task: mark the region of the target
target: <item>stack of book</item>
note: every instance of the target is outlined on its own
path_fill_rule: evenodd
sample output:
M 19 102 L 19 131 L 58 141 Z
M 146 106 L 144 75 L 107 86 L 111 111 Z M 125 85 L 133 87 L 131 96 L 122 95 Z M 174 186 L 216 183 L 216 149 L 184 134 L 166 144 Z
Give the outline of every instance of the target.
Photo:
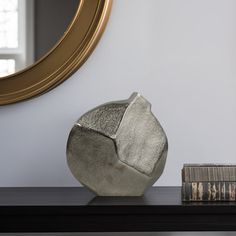
M 182 170 L 182 200 L 185 201 L 236 201 L 236 165 L 226 165 L 204 164 L 185 164 Z

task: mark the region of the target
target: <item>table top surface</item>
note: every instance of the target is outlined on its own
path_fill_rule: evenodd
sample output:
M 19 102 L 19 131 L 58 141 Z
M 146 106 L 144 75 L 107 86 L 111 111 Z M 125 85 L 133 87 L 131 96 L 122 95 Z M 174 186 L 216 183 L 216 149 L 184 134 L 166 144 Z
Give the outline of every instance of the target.
M 178 207 L 195 206 L 232 206 L 236 207 L 235 202 L 182 202 L 181 197 L 181 187 L 152 187 L 147 190 L 145 194 L 141 197 L 103 197 L 97 196 L 86 188 L 82 187 L 12 187 L 6 187 L 0 188 L 0 207 L 7 206 L 174 206 Z
M 181 202 L 181 187 L 152 187 L 141 197 L 99 197 L 89 191 L 83 187 L 63 187 L 33 188 L 28 187 L 24 188 L 0 188 L 0 232 L 109 232 L 172 231 L 236 231 L 236 202 Z

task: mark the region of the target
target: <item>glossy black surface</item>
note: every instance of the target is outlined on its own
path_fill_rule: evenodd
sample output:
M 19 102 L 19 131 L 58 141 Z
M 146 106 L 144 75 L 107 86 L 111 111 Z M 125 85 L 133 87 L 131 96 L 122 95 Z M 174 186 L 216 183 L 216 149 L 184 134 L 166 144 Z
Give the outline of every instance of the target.
M 143 197 L 98 197 L 84 188 L 0 188 L 0 232 L 106 232 L 151 231 L 219 231 L 236 230 L 236 203 L 181 203 L 181 187 L 153 187 L 147 191 Z

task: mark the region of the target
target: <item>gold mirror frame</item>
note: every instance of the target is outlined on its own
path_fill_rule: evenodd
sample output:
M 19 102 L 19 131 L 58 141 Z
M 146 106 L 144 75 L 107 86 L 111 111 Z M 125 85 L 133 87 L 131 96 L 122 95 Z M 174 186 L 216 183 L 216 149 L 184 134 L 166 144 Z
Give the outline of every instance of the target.
M 28 99 L 46 92 L 63 82 L 65 80 L 83 64 L 92 52 L 101 36 L 101 35 L 105 28 L 111 10 L 112 0 L 80 0 L 80 2 L 75 17 L 60 41 L 41 59 L 31 66 L 14 74 L 0 78 L 0 105 L 3 105 L 17 102 Z

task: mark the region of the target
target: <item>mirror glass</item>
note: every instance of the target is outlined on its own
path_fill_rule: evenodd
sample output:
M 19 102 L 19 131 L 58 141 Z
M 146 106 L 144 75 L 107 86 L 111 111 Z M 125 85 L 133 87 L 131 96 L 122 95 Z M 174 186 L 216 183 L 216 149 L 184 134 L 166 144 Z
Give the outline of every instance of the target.
M 57 42 L 63 35 L 74 17 L 79 5 L 79 0 L 0 0 L 0 78 L 14 73 L 25 68 L 34 63 L 44 56 Z

